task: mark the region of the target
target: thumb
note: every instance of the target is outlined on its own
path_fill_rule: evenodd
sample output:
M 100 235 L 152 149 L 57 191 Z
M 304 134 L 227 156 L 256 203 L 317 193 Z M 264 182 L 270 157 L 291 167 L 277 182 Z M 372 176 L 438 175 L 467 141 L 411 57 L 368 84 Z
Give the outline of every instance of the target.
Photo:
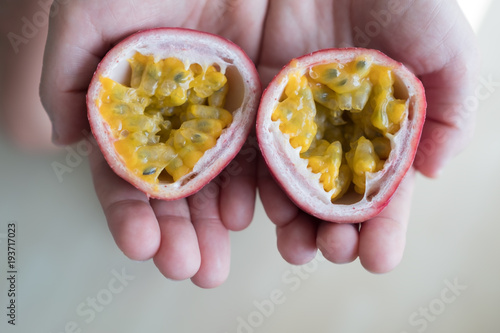
M 40 97 L 43 105 L 52 123 L 52 133 L 53 143 L 61 145 L 70 144 L 82 139 L 89 126 L 86 114 L 86 92 L 94 71 L 104 52 L 105 46 L 102 40 L 98 38 L 96 30 L 90 27 L 91 23 L 87 20 L 77 19 L 83 16 L 81 12 L 77 15 L 72 13 L 71 4 L 67 4 L 58 14 L 51 19 L 44 56 L 40 88 Z

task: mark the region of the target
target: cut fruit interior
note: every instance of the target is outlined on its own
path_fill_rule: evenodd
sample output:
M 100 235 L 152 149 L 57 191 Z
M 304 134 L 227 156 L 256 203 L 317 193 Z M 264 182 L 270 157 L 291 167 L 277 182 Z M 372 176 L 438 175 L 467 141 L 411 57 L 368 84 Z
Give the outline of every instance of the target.
M 319 180 L 325 191 L 332 193 L 332 201 L 340 198 L 348 191 L 352 182 L 356 192 L 363 195 L 365 191 L 365 184 L 367 175 L 380 171 L 391 152 L 391 137 L 397 133 L 401 122 L 406 118 L 408 111 L 408 99 L 395 99 L 394 94 L 394 75 L 390 67 L 373 64 L 372 57 L 362 55 L 347 64 L 330 63 L 312 66 L 304 73 L 300 70 L 288 74 L 288 81 L 281 101 L 272 114 L 272 120 L 280 123 L 279 128 L 282 133 L 289 136 L 290 145 L 294 148 L 300 148 L 301 158 L 308 160 L 308 165 L 312 172 L 320 175 Z
M 145 181 L 153 183 L 166 182 L 175 182 L 190 172 L 206 151 L 214 147 L 223 130 L 231 124 L 232 114 L 224 108 L 228 87 L 226 76 L 213 65 L 203 69 L 198 63 L 188 65 L 176 58 L 161 59 L 156 62 L 153 56 L 145 56 L 137 52 L 129 61 L 131 65 L 131 77 L 129 85 L 123 85 L 109 78 L 99 77 L 103 87 L 99 98 L 96 102 L 105 121 L 109 124 L 115 139 L 115 148 L 129 170 Z
M 387 204 L 395 189 L 412 163 L 425 115 L 425 105 L 421 83 L 402 65 L 373 50 L 354 49 L 320 51 L 294 60 L 279 73 L 264 93 L 258 115 L 257 132 L 263 155 L 275 177 L 292 199 L 303 209 L 325 220 L 344 222 L 359 222 L 377 213 Z
M 116 173 L 152 197 L 166 199 L 176 199 L 194 193 L 216 176 L 231 160 L 242 146 L 250 130 L 255 114 L 260 91 L 260 86 L 254 65 L 240 49 L 230 42 L 214 35 L 185 29 L 161 28 L 137 33 L 120 43 L 106 55 L 95 74 L 88 93 L 87 102 L 91 127 L 107 161 Z

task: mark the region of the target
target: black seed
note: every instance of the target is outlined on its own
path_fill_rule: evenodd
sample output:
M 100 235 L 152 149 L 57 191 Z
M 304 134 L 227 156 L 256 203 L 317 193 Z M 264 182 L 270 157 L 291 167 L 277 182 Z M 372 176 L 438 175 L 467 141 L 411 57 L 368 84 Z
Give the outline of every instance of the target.
M 329 79 L 333 79 L 338 77 L 340 73 L 339 72 L 337 69 L 328 69 L 325 74 L 326 74 L 326 78 Z
M 195 143 L 201 142 L 202 138 L 202 136 L 198 133 L 196 133 L 192 135 L 191 140 L 194 144 Z
M 200 129 L 202 131 L 209 129 L 210 129 L 210 123 L 208 121 L 204 120 L 199 120 L 201 121 L 198 121 L 197 125 L 198 129 Z
M 338 86 L 343 86 L 347 83 L 348 79 L 346 78 L 342 80 L 338 83 Z
M 143 175 L 150 175 L 155 173 L 156 171 L 156 167 L 150 167 L 146 168 L 143 172 Z
M 180 72 L 174 76 L 174 81 L 178 83 L 180 83 L 184 77 L 184 73 Z
M 363 69 L 366 65 L 366 61 L 364 60 L 362 60 L 358 62 L 357 61 L 356 68 L 359 70 Z

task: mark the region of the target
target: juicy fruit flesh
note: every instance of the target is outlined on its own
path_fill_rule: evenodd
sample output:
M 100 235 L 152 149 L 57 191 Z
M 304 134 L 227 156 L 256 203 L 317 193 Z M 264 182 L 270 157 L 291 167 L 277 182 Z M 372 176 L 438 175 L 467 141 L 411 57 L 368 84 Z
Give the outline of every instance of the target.
M 362 56 L 346 64 L 330 63 L 313 66 L 307 69 L 305 73 L 298 68 L 288 75 L 288 81 L 282 98 L 272 115 L 272 120 L 280 122 L 279 127 L 281 132 L 289 137 L 289 141 L 292 147 L 300 151 L 300 157 L 308 160 L 308 166 L 312 172 L 320 175 L 319 179 L 325 191 L 331 193 L 331 201 L 337 200 L 350 190 L 352 184 L 355 192 L 365 194 L 367 175 L 381 171 L 391 152 L 391 139 L 399 130 L 401 124 L 408 115 L 408 100 L 395 98 L 394 93 L 395 76 L 391 68 L 375 64 L 372 58 Z
M 229 87 L 226 76 L 214 65 L 204 68 L 197 63 L 186 65 L 178 58 L 168 58 L 155 61 L 154 57 L 136 53 L 129 61 L 131 72 L 129 85 L 124 85 L 106 77 L 100 77 L 102 88 L 97 104 L 104 119 L 109 125 L 115 139 L 114 146 L 127 168 L 140 178 L 150 183 L 175 182 L 193 170 L 194 166 L 208 149 L 214 147 L 223 130 L 229 126 L 232 121 L 232 114 L 224 108 Z

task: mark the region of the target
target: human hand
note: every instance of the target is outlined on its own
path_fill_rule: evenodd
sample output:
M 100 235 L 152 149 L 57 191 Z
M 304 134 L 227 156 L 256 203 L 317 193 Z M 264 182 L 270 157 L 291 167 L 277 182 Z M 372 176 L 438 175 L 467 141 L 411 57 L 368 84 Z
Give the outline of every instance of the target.
M 422 81 L 426 90 L 428 109 L 421 141 L 414 165 L 401 184 L 388 206 L 377 216 L 360 224 L 340 224 L 321 221 L 301 211 L 284 193 L 272 179 L 263 161 L 259 165 L 258 186 L 264 207 L 269 217 L 277 226 L 278 250 L 286 260 L 294 264 L 304 264 L 314 257 L 318 248 L 326 258 L 335 263 L 344 263 L 352 261 L 359 257 L 362 265 L 369 271 L 380 273 L 392 270 L 401 260 L 404 249 L 415 175 L 415 169 L 427 176 L 434 177 L 438 175 L 451 157 L 461 151 L 470 138 L 473 129 L 474 111 L 463 106 L 466 98 L 471 95 L 478 70 L 477 49 L 472 31 L 456 2 L 428 0 L 417 1 L 403 0 L 385 1 L 381 0 L 323 1 L 306 2 L 298 1 L 276 0 L 271 2 L 268 11 L 258 69 L 265 87 L 280 69 L 291 59 L 319 49 L 335 47 L 357 46 L 378 49 L 409 67 Z
M 85 97 L 92 75 L 100 60 L 111 47 L 126 36 L 139 30 L 161 26 L 182 27 L 205 31 L 223 36 L 238 44 L 255 62 L 258 55 L 261 33 L 266 7 L 266 1 L 245 2 L 224 0 L 207 2 L 200 6 L 200 1 L 169 1 L 161 0 L 133 1 L 117 1 L 87 0 L 60 4 L 59 12 L 51 19 L 48 40 L 45 52 L 41 86 L 41 99 L 53 123 L 53 141 L 58 144 L 69 144 L 82 139 L 88 128 Z M 111 232 L 118 246 L 128 257 L 138 260 L 153 259 L 159 270 L 167 277 L 176 280 L 190 278 L 197 285 L 203 287 L 214 287 L 222 283 L 228 275 L 230 258 L 229 230 L 243 230 L 252 220 L 255 201 L 255 158 L 251 159 L 247 156 L 237 156 L 235 161 L 241 170 L 222 186 L 216 181 L 189 198 L 175 201 L 148 200 L 147 196 L 114 174 L 97 148 L 89 156 L 96 192 L 104 211 Z M 205 193 L 209 186 L 219 192 L 217 196 Z
M 265 86 L 281 67 L 292 58 L 322 48 L 355 45 L 355 27 L 365 28 L 374 18 L 370 10 L 383 10 L 387 3 L 383 1 L 360 2 L 325 1 L 321 4 L 276 0 L 270 3 L 264 33 L 262 30 L 266 4 L 263 0 L 250 5 L 237 1 L 213 1 L 202 10 L 194 9 L 194 2 L 174 3 L 148 1 L 135 8 L 132 1 L 127 6 L 91 1 L 68 5 L 52 21 L 41 88 L 42 98 L 54 124 L 55 142 L 65 144 L 79 140 L 87 124 L 85 113 L 85 93 L 92 73 L 104 53 L 121 38 L 137 30 L 158 26 L 182 26 L 216 33 L 231 39 L 241 46 L 257 64 Z M 255 192 L 254 164 L 237 157 L 243 171 L 231 180 L 231 184 L 220 190 L 219 196 L 207 203 L 207 214 L 200 216 L 189 211 L 196 197 L 174 202 L 148 201 L 145 196 L 112 173 L 99 152 L 95 151 L 90 158 L 97 193 L 102 204 L 112 233 L 119 247 L 131 258 L 142 260 L 152 258 L 165 276 L 175 279 L 191 278 L 200 286 L 209 287 L 219 285 L 227 275 L 229 261 L 228 230 L 240 230 L 247 226 L 252 217 Z M 451 138 L 457 138 L 468 132 L 470 122 L 447 125 L 439 111 L 446 107 L 446 115 L 459 118 L 462 103 L 474 81 L 477 60 L 472 32 L 455 3 L 418 2 L 408 10 L 407 0 L 401 0 L 402 13 L 394 14 L 384 27 L 369 39 L 364 47 L 378 48 L 392 57 L 405 63 L 419 75 L 427 88 L 428 116 L 422 140 L 431 140 L 435 147 L 432 151 L 420 149 L 415 164 L 418 170 L 429 176 L 435 176 L 450 156 L 462 148 L 458 140 L 433 140 L 437 130 Z M 277 226 L 278 248 L 285 259 L 296 264 L 305 263 L 315 255 L 318 247 L 328 259 L 335 263 L 349 262 L 359 256 L 366 269 L 376 272 L 390 271 L 400 260 L 403 252 L 415 170 L 410 171 L 389 205 L 379 216 L 360 225 L 338 224 L 321 222 L 300 211 L 269 178 L 266 168 L 262 163 L 259 168 L 259 188 L 268 215 Z M 134 12 L 134 20 L 124 28 L 120 18 L 126 21 L 130 10 Z M 427 11 L 433 3 L 436 15 L 428 19 Z M 428 20 L 425 31 L 413 30 L 422 26 L 421 18 Z M 261 33 L 265 36 L 259 53 Z M 92 32 L 80 37 L 80 30 Z M 65 58 L 77 60 L 65 65 Z M 184 6 L 182 10 L 171 10 L 177 6 Z M 455 26 L 447 32 L 447 24 Z M 436 44 L 429 47 L 428 39 Z

